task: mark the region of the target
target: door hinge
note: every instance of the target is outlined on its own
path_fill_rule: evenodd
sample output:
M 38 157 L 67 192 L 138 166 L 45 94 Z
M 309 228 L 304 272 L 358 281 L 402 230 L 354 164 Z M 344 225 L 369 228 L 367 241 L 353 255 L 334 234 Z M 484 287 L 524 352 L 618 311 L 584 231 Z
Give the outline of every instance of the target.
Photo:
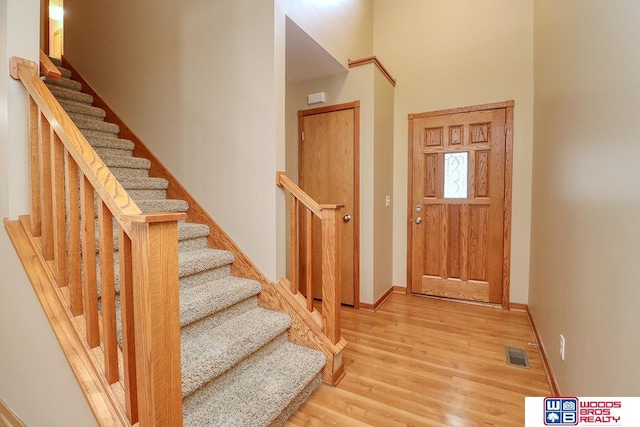
M 505 125 L 504 131 L 505 137 L 508 133 L 508 129 Z
M 301 132 L 301 141 L 304 141 L 305 140 L 305 136 L 304 132 L 305 131 Z

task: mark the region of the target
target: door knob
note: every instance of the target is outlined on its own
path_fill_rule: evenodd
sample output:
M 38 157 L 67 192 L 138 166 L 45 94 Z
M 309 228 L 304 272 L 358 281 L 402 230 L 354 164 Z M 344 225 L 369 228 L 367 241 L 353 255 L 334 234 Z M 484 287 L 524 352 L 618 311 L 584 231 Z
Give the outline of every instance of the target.
M 417 224 L 420 224 L 422 222 L 422 218 L 421 217 L 417 217 L 415 220 L 416 225 Z
M 343 221 L 346 223 L 350 221 L 351 220 L 351 216 L 348 214 L 343 217 Z

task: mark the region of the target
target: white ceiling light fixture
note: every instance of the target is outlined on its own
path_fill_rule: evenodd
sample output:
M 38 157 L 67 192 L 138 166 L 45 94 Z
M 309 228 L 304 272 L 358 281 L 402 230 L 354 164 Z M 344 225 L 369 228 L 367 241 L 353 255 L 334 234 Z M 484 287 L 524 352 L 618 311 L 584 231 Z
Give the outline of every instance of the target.
M 62 7 L 60 6 L 55 6 L 53 5 L 49 7 L 49 18 L 55 21 L 61 21 L 63 18 L 64 12 Z

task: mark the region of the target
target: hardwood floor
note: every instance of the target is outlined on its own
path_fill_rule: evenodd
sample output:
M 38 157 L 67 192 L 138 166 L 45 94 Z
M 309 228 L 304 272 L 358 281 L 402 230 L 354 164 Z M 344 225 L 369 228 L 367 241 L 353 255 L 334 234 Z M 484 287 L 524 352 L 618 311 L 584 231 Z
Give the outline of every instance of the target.
M 289 420 L 287 426 L 314 426 L 327 425 L 350 426 L 366 425 L 383 426 L 496 426 L 503 427 L 524 425 L 524 396 L 550 396 L 540 356 L 536 348 L 527 346 L 534 338 L 525 313 L 443 300 L 404 295 L 395 293 L 374 313 L 342 307 L 343 335 L 349 343 L 343 355 L 347 375 L 335 389 L 322 385 Z M 531 370 L 507 365 L 505 359 L 505 345 L 527 349 Z

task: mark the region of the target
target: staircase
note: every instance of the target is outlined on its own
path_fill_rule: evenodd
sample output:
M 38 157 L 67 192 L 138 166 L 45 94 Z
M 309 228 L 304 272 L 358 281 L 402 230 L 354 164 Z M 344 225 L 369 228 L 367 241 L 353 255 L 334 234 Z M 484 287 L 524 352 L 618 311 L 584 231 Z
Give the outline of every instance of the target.
M 230 251 L 208 247 L 207 240 L 210 231 L 207 225 L 180 221 L 178 225 L 179 275 L 183 413 L 185 426 L 255 426 L 282 425 L 286 420 L 322 382 L 321 371 L 327 360 L 323 353 L 288 342 L 287 335 L 292 322 L 288 315 L 258 307 L 258 296 L 262 289 L 257 281 L 230 275 L 234 257 Z M 60 80 L 45 80 L 46 85 L 104 162 L 143 212 L 186 212 L 189 208 L 187 201 L 167 199 L 168 180 L 149 176 L 150 160 L 133 156 L 134 142 L 118 138 L 120 130 L 116 124 L 105 122 L 105 111 L 92 106 L 93 96 L 81 92 L 82 84 L 72 79 L 71 71 L 61 67 L 60 61 L 53 60 L 63 76 Z M 114 250 L 118 249 L 118 238 L 114 235 Z M 116 293 L 119 288 L 116 273 Z

